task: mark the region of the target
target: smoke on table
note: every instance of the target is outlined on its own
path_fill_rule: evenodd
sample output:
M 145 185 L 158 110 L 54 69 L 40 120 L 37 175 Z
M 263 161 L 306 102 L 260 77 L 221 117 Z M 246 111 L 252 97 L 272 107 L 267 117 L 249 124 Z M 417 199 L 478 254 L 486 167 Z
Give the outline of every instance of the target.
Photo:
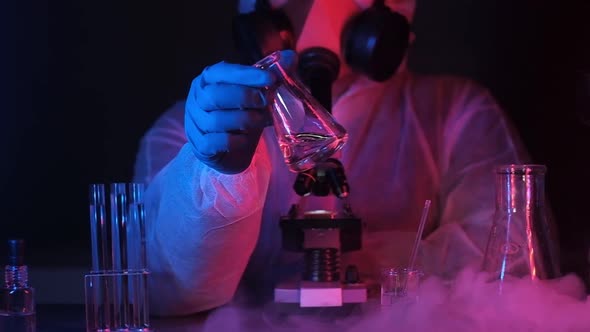
M 504 284 L 501 295 L 498 294 L 498 283 L 488 282 L 483 274 L 465 269 L 454 282 L 446 282 L 433 277 L 427 278 L 422 282 L 417 299 L 405 299 L 388 307 L 381 307 L 377 301 L 371 301 L 366 304 L 340 308 L 297 308 L 293 306 L 272 303 L 261 309 L 255 309 L 234 305 L 225 306 L 213 312 L 203 327 L 203 331 L 304 331 L 308 332 L 345 331 L 377 332 L 382 331 L 451 331 L 456 332 L 467 331 L 471 332 L 524 331 L 547 332 L 575 332 L 590 331 L 590 300 L 586 295 L 584 286 L 580 279 L 572 275 L 550 281 L 513 280 Z

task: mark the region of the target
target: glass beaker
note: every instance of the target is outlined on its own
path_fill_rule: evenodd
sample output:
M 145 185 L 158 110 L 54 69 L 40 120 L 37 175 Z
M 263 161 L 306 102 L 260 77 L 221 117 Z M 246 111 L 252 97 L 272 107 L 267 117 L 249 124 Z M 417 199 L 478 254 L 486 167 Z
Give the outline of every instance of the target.
M 390 267 L 382 269 L 381 274 L 381 306 L 390 306 L 395 302 L 406 297 L 411 300 L 412 298 L 416 301 L 420 283 L 420 278 L 424 275 L 421 271 L 414 269 Z
M 276 78 L 276 83 L 267 89 L 267 98 L 270 104 L 275 132 L 285 161 L 290 170 L 294 172 L 302 172 L 313 168 L 317 162 L 325 161 L 337 151 L 342 148 L 347 139 L 347 132 L 333 117 L 311 94 L 299 80 L 291 73 L 292 68 L 286 68 L 280 64 L 281 54 L 278 50 L 254 64 L 255 67 L 270 71 Z
M 558 277 L 560 273 L 557 252 L 557 240 L 553 231 L 548 208 L 545 203 L 545 179 L 546 167 L 542 165 L 504 165 L 496 168 L 496 210 L 484 258 L 483 271 L 490 273 L 492 278 L 500 281 L 499 289 L 501 293 L 504 281 L 512 277 L 536 279 L 549 279 Z

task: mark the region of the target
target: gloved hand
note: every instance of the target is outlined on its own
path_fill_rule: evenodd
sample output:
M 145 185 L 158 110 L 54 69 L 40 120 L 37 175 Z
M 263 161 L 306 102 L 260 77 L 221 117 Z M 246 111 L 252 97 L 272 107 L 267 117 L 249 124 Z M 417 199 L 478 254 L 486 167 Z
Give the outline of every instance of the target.
M 204 69 L 202 73 L 193 80 L 187 99 L 185 113 L 185 129 L 187 137 L 197 158 L 210 167 L 222 173 L 235 174 L 244 171 L 250 164 L 260 137 L 264 128 L 272 124 L 272 117 L 267 107 L 270 102 L 265 95 L 264 88 L 273 84 L 275 79 L 270 72 L 250 66 L 220 62 Z M 290 67 L 294 64 L 295 52 L 290 51 L 282 51 L 281 58 L 281 64 Z

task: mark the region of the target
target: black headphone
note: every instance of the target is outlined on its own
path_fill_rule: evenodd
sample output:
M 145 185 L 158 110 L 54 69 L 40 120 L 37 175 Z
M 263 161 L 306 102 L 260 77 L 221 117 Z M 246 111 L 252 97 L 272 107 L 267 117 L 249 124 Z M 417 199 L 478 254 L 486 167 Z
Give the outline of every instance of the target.
M 354 71 L 362 73 L 374 81 L 385 81 L 393 75 L 403 60 L 409 44 L 410 24 L 404 15 L 393 11 L 386 5 L 384 0 L 375 0 L 372 6 L 349 19 L 341 33 L 341 50 L 345 61 Z M 253 63 L 276 50 L 289 49 L 295 49 L 295 40 L 292 26 L 287 16 L 281 9 L 272 9 L 267 0 L 256 0 L 255 11 L 249 13 L 237 15 L 233 21 L 233 37 L 237 50 L 248 62 Z

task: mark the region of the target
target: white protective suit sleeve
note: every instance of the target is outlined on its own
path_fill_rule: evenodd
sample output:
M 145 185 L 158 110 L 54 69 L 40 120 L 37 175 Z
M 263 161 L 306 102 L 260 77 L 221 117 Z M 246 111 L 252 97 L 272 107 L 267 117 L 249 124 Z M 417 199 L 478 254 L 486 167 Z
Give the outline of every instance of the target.
M 147 183 L 146 195 L 148 267 L 151 271 L 149 286 L 151 313 L 158 315 L 183 315 L 207 310 L 222 305 L 232 299 L 257 240 L 270 171 L 270 166 L 264 142 L 261 140 L 250 167 L 242 173 L 234 175 L 225 175 L 209 168 L 196 159 L 186 141 L 183 128 L 184 103 L 178 103 L 163 116 L 142 139 L 136 163 L 135 181 Z

